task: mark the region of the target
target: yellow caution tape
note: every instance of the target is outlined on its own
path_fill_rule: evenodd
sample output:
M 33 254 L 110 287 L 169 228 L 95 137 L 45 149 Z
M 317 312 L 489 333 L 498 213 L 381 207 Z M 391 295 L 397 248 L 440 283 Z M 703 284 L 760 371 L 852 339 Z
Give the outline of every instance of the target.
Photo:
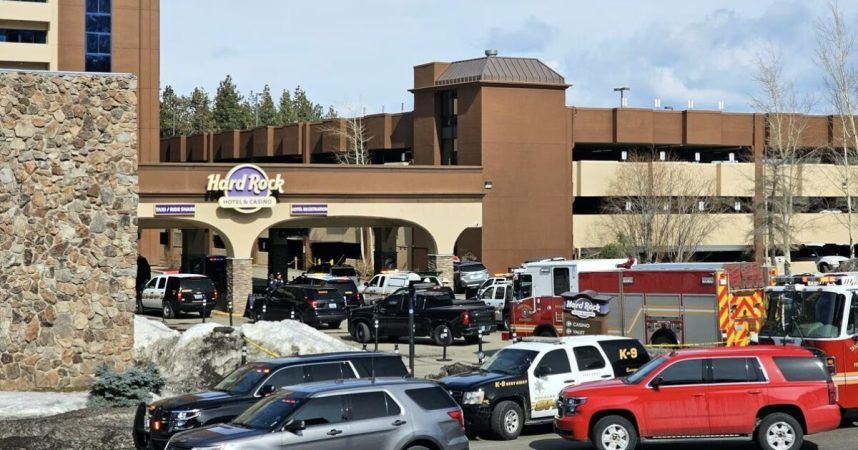
M 248 338 L 245 335 L 245 341 L 264 353 L 272 357 L 278 358 L 282 356 L 278 354 L 277 353 L 270 350 Z

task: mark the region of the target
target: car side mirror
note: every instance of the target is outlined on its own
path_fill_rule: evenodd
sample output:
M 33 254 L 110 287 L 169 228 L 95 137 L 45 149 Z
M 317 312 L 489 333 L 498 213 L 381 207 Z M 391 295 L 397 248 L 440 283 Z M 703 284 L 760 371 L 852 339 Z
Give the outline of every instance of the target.
M 858 342 L 858 334 L 854 334 L 856 335 L 852 335 L 852 339 L 854 342 Z
M 543 377 L 549 375 L 553 372 L 550 366 L 541 366 L 536 369 L 535 374 L 536 377 Z
M 369 287 L 369 282 L 367 281 L 362 284 L 366 287 Z
M 650 386 L 655 390 L 659 390 L 659 389 L 663 382 L 663 378 L 661 377 L 657 377 L 650 382 Z
M 260 397 L 266 397 L 266 396 L 270 395 L 276 391 L 276 387 L 274 385 L 266 384 L 261 387 L 258 393 Z
M 295 433 L 302 430 L 306 429 L 306 422 L 303 420 L 296 421 L 290 420 L 284 425 L 283 430 L 288 432 Z

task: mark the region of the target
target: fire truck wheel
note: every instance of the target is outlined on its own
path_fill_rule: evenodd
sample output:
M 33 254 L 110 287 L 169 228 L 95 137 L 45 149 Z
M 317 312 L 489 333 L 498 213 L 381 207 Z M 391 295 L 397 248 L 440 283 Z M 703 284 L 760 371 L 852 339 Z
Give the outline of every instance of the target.
M 803 431 L 801 426 L 793 416 L 785 413 L 772 413 L 763 418 L 757 430 L 756 435 L 759 446 L 764 450 L 792 450 L 800 448 L 803 442 Z
M 491 428 L 493 433 L 499 438 L 503 440 L 512 440 L 517 438 L 521 432 L 523 427 L 524 417 L 521 407 L 516 403 L 512 401 L 502 401 L 493 409 L 491 419 Z
M 601 450 L 631 450 L 636 448 L 638 439 L 637 431 L 634 425 L 627 419 L 621 416 L 615 415 L 611 415 L 603 418 L 596 422 L 591 431 L 591 441 L 596 449 Z
M 452 333 L 448 326 L 444 324 L 440 324 L 434 328 L 433 332 L 432 337 L 435 343 L 440 346 L 448 345 L 452 344 L 453 340 Z

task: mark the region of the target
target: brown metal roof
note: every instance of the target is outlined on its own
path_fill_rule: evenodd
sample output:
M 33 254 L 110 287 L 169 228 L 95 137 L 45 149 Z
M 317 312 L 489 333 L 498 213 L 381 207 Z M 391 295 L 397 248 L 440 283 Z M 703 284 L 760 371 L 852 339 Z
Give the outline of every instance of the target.
M 563 77 L 538 59 L 532 58 L 522 58 L 489 56 L 481 58 L 452 62 L 449 66 L 439 77 L 435 82 L 436 86 L 483 81 L 506 82 L 566 86 L 565 81 Z

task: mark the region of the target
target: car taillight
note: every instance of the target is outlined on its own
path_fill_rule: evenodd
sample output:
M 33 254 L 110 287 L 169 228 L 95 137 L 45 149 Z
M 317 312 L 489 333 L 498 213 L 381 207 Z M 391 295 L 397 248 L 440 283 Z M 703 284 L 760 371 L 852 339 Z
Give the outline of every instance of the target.
M 177 293 L 177 299 L 178 301 L 182 301 L 183 297 L 182 295 L 182 291 L 180 290 L 178 290 Z
M 213 298 L 216 302 L 218 299 L 218 291 L 215 289 L 213 292 Z
M 364 298 L 363 300 L 363 296 L 361 293 L 357 293 L 356 299 L 357 298 L 359 304 L 361 305 L 365 305 Z
M 828 382 L 828 396 L 829 404 L 833 405 L 837 404 L 839 395 L 838 388 L 834 382 L 830 380 Z
M 448 415 L 459 423 L 460 427 L 465 428 L 464 418 L 463 413 L 461 409 L 455 409 L 457 410 L 448 411 Z
M 325 302 L 319 301 L 313 301 L 309 303 L 311 304 L 313 308 L 317 309 L 323 306 Z
M 463 311 L 462 314 L 462 325 L 469 325 L 470 323 L 470 316 L 468 312 L 467 311 Z

